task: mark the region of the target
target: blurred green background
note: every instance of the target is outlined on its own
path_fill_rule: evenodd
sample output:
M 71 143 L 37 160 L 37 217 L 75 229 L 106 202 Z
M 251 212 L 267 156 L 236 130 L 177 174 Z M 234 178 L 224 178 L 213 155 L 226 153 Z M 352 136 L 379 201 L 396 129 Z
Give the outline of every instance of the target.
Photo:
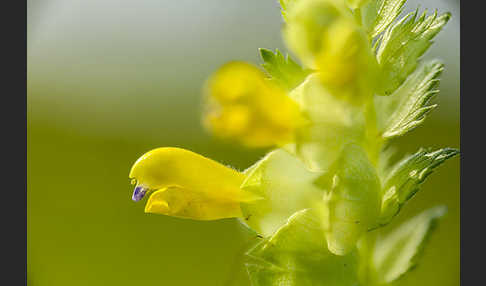
M 242 170 L 262 156 L 266 150 L 248 150 L 217 141 L 203 130 L 200 123 L 201 88 L 205 80 L 217 67 L 230 60 L 244 60 L 259 64 L 257 48 L 279 48 L 286 51 L 280 35 L 281 21 L 277 0 L 180 0 L 176 1 L 88 0 L 28 0 L 28 168 L 27 277 L 29 286 L 82 285 L 222 285 L 250 285 L 240 259 L 251 238 L 234 219 L 206 222 L 191 221 L 156 215 L 143 214 L 144 203 L 135 203 L 130 199 L 132 190 L 128 177 L 130 167 L 138 157 L 150 149 L 162 146 L 176 146 L 186 148 Z M 420 266 L 398 285 L 459 286 L 459 158 L 454 158 L 429 177 L 422 190 L 402 211 L 397 223 L 426 208 L 441 203 L 448 205 L 449 213 L 431 239 Z M 426 56 L 441 58 L 446 65 L 441 84 L 441 93 L 436 101 L 441 107 L 432 113 L 424 125 L 397 142 L 402 153 L 416 151 L 420 146 L 445 147 L 459 147 L 459 1 L 421 1 L 420 7 L 452 12 L 453 17 Z M 420 1 L 409 1 L 407 11 L 416 8 Z

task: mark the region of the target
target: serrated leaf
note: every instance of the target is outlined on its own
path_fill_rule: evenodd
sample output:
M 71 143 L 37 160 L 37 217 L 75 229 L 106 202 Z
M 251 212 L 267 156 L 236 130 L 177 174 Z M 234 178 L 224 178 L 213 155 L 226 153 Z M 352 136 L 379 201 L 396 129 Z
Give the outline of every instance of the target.
M 429 105 L 429 102 L 435 97 L 438 92 L 439 78 L 443 70 L 443 64 L 436 61 L 432 61 L 424 64 L 418 69 L 390 96 L 375 96 L 375 103 L 377 115 L 378 126 L 383 138 L 388 139 L 402 135 L 413 129 L 422 123 L 425 119 L 427 114 L 438 105 Z
M 368 33 L 371 38 L 375 37 L 387 29 L 392 22 L 398 17 L 403 10 L 406 0 L 380 0 L 376 1 L 372 1 L 366 5 L 363 9 L 363 22 L 364 26 Z
M 434 170 L 448 159 L 449 159 L 460 153 L 457 149 L 449 148 L 445 148 L 433 151 L 422 149 L 416 153 L 405 158 L 397 163 L 390 171 L 384 181 L 383 188 L 383 195 L 380 219 L 378 224 L 383 225 L 389 223 L 392 218 L 398 214 L 402 206 L 418 191 L 420 186 L 425 180 Z
M 261 242 L 247 252 L 249 260 L 246 266 L 250 276 L 250 280 L 253 286 L 282 286 L 341 285 L 345 286 L 357 285 L 357 253 L 353 252 L 345 256 L 336 256 L 328 251 L 326 241 L 319 220 L 309 208 L 298 212 L 291 216 L 286 224 L 276 231 L 272 237 Z
M 305 70 L 288 56 L 287 54 L 286 58 L 277 48 L 275 53 L 270 50 L 261 48 L 259 49 L 261 57 L 264 62 L 262 65 L 270 76 L 273 81 L 282 87 L 287 90 L 291 90 L 301 83 L 310 72 L 309 70 Z
M 387 29 L 381 38 L 380 45 L 377 52 L 377 58 L 382 70 L 382 85 L 379 92 L 382 95 L 389 95 L 404 82 L 408 75 L 414 71 L 417 65 L 419 59 L 432 44 L 432 40 L 447 22 L 450 18 L 450 13 L 446 13 L 438 16 L 437 11 L 432 15 L 426 17 L 426 11 L 418 18 L 418 9 L 414 12 L 410 13 L 399 21 Z
M 446 213 L 446 206 L 439 206 L 425 211 L 401 225 L 390 233 L 386 235 L 377 237 L 371 259 L 371 267 L 373 273 L 369 276 L 373 278 L 376 285 L 381 285 L 390 283 L 398 279 L 414 268 L 417 265 L 425 246 L 427 240 L 440 218 Z

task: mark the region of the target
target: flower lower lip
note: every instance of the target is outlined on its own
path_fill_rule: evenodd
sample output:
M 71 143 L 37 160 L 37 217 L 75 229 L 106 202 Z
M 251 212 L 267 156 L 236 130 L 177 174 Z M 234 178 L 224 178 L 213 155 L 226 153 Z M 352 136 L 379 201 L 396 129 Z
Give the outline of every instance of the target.
M 132 196 L 132 200 L 136 202 L 140 201 L 145 195 L 148 190 L 148 188 L 145 188 L 141 186 L 136 186 L 133 192 Z

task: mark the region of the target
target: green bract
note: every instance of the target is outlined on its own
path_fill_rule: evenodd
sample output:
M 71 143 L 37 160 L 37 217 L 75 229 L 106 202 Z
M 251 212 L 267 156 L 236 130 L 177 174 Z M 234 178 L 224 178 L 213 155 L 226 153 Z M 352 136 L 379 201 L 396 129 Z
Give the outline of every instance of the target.
M 383 138 L 391 138 L 402 135 L 421 124 L 425 118 L 426 114 L 437 106 L 436 104 L 429 105 L 430 100 L 438 93 L 438 89 L 439 77 L 443 69 L 443 64 L 434 60 L 423 65 L 418 69 L 389 97 L 376 97 L 375 101 L 377 112 L 378 127 Z
M 431 45 L 431 41 L 448 21 L 450 17 L 448 13 L 438 16 L 436 11 L 433 15 L 427 17 L 425 12 L 418 18 L 418 10 L 401 19 L 400 21 L 388 28 L 380 39 L 380 45 L 377 51 L 377 59 L 381 67 L 382 85 L 378 91 L 382 94 L 386 95 L 390 94 L 403 83 L 403 82 L 416 67 L 419 59 Z
M 384 175 L 383 188 L 382 186 L 383 194 L 381 212 L 379 223 L 384 224 L 388 223 L 400 210 L 403 204 L 411 198 L 419 189 L 419 187 L 424 181 L 434 170 L 437 167 L 443 163 L 448 159 L 458 154 L 458 150 L 450 148 L 446 148 L 435 151 L 420 150 L 416 153 L 406 157 L 388 170 Z

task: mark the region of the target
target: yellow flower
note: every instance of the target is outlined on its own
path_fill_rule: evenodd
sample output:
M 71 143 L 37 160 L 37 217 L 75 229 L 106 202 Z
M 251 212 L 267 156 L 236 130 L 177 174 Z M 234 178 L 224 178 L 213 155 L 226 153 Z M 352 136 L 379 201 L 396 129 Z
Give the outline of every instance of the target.
M 136 184 L 132 199 L 137 202 L 142 199 L 146 193 L 153 191 L 148 200 L 145 207 L 145 212 L 162 214 L 176 217 L 200 220 L 211 220 L 235 217 L 241 217 L 240 202 L 247 202 L 257 198 L 242 192 L 240 186 L 244 179 L 244 174 L 193 152 L 178 148 L 164 147 L 152 150 L 140 157 L 132 167 L 129 176 Z
M 293 139 L 295 128 L 299 125 L 300 116 L 299 109 L 296 103 L 286 95 L 284 91 L 265 78 L 265 74 L 253 65 L 243 62 L 231 62 L 221 67 L 208 81 L 206 88 L 206 107 L 203 121 L 205 126 L 216 135 L 222 138 L 237 141 L 249 147 L 262 147 L 285 144 Z

